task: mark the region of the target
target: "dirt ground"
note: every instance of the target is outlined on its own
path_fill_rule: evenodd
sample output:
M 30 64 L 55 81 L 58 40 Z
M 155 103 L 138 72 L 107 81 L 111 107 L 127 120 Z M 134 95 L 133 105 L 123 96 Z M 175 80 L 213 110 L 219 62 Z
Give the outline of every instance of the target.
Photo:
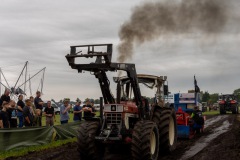
M 174 152 L 169 155 L 160 155 L 160 160 L 183 160 L 187 159 L 192 160 L 210 160 L 214 159 L 221 160 L 235 160 L 239 159 L 240 155 L 240 115 L 227 114 L 227 115 L 208 116 L 206 122 L 205 126 L 206 126 L 204 133 L 201 135 L 197 136 L 190 140 L 182 139 L 178 140 L 177 148 Z M 34 152 L 22 157 L 12 158 L 8 158 L 8 160 L 71 160 L 79 159 L 79 155 L 77 151 L 77 143 L 71 143 L 57 148 L 39 152 Z M 108 149 L 105 154 L 105 160 L 130 160 L 131 158 L 128 147 L 120 147 L 116 153 L 110 153 Z

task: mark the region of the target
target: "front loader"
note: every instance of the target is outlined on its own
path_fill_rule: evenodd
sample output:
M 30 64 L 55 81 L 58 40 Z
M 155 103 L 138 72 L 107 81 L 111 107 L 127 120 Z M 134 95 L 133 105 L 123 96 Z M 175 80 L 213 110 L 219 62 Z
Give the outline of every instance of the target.
M 87 71 L 91 72 L 98 80 L 104 101 L 104 107 L 100 109 L 100 117 L 88 118 L 80 124 L 78 139 L 78 152 L 79 150 L 81 160 L 87 160 L 91 159 L 96 160 L 103 156 L 105 146 L 122 144 L 131 145 L 132 158 L 138 160 L 157 160 L 159 156 L 159 152 L 170 152 L 174 150 L 176 146 L 177 138 L 176 117 L 174 109 L 165 104 L 163 97 L 168 94 L 168 87 L 165 83 L 167 78 L 166 76 L 137 75 L 135 64 L 125 63 L 111 63 L 112 53 L 112 44 L 97 44 L 95 45 L 89 45 L 71 46 L 70 54 L 66 55 L 68 62 L 72 69 L 77 69 L 78 72 Z M 117 83 L 117 92 L 116 99 L 110 91 L 110 81 L 108 80 L 106 72 L 109 71 L 125 71 L 127 74 L 123 77 L 114 77 L 114 82 Z M 139 84 L 141 84 L 151 89 L 156 89 L 155 99 L 155 103 L 150 106 L 148 100 L 142 96 Z M 78 63 L 77 58 L 96 58 L 95 61 L 88 63 Z M 103 52 L 98 50 L 106 50 Z

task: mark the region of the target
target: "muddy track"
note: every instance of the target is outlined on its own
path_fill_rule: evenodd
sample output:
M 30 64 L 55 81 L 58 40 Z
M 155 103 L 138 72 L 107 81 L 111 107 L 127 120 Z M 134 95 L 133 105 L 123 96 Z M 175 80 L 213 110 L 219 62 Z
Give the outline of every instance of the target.
M 183 140 L 185 139 L 178 140 L 177 148 L 174 152 L 169 155 L 160 155 L 159 160 L 183 160 L 187 159 L 194 160 L 201 160 L 216 159 L 220 160 L 231 159 L 238 159 L 240 155 L 240 144 L 239 146 L 240 138 L 240 115 L 235 115 L 230 114 L 226 115 L 220 115 L 216 116 L 208 117 L 205 123 L 206 128 L 203 134 L 199 136 L 197 136 L 190 140 Z M 77 151 L 77 143 L 72 143 L 53 149 L 46 151 L 37 152 L 29 153 L 29 155 L 23 157 L 13 158 L 8 158 L 8 160 L 45 160 L 58 160 L 62 159 L 67 160 L 79 159 L 79 155 Z M 106 150 L 105 155 L 105 160 L 126 160 L 131 159 L 129 147 L 121 147 L 114 148 L 115 152 L 110 152 L 112 148 Z

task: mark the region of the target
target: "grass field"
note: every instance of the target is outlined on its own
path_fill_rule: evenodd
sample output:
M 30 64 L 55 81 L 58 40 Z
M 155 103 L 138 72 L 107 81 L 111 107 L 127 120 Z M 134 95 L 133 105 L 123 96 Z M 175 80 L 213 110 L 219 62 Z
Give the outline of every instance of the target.
M 211 111 L 203 112 L 203 115 L 215 115 L 219 114 L 219 111 L 215 110 Z
M 61 124 L 60 121 L 60 115 L 58 115 L 60 114 L 56 115 L 56 119 L 54 123 L 54 125 L 60 125 Z M 46 117 L 43 116 L 42 119 L 42 125 L 45 126 L 46 126 Z M 69 116 L 70 118 L 68 122 L 73 122 L 73 113 L 69 113 Z M 99 113 L 98 111 L 94 113 L 97 114 L 94 116 L 98 117 L 100 115 L 100 111 Z
M 203 115 L 216 115 L 220 114 L 220 111 L 218 110 L 210 110 L 212 111 L 203 112 Z M 240 108 L 239 106 L 239 110 L 240 112 Z M 232 112 L 228 112 L 226 113 L 230 113 Z
M 7 159 L 5 158 L 12 157 L 17 157 L 25 155 L 31 152 L 40 151 L 52 148 L 55 148 L 68 143 L 76 142 L 77 140 L 77 138 L 71 138 L 73 139 L 61 140 L 55 141 L 48 144 L 43 145 L 35 146 L 26 147 L 18 149 L 12 149 L 14 150 L 0 152 L 0 160 Z
M 54 125 L 60 125 L 61 124 L 60 121 L 60 115 L 58 115 L 60 114 L 56 115 L 56 119 L 54 123 Z M 42 119 L 42 125 L 45 126 L 46 126 L 46 117 L 43 116 Z M 69 122 L 73 122 L 73 113 L 70 113 L 69 116 L 70 117 Z

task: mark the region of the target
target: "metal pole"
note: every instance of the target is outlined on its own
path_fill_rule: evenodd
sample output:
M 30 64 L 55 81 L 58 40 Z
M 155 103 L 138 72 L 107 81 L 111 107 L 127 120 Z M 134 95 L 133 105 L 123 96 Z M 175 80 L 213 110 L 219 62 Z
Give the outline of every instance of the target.
M 27 79 L 27 64 L 26 64 L 25 77 L 25 82 Z M 26 82 L 24 85 L 24 94 L 26 91 Z
M 5 88 L 10 90 L 11 89 L 6 86 L 0 81 L 0 84 L 4 86 Z
M 28 61 L 27 61 L 24 66 L 24 67 L 21 72 L 16 83 L 15 82 L 14 90 L 20 78 L 23 73 L 24 70 L 27 65 Z
M 42 80 L 41 88 L 41 92 L 42 94 L 43 87 L 44 77 L 45 73 L 45 69 L 44 67 Z
M 8 86 L 9 89 L 10 87 L 10 86 L 7 81 L 5 76 L 2 71 L 1 69 L 1 73 L 5 81 Z
M 102 121 L 103 119 L 103 97 L 100 97 L 100 117 Z
M 44 68 L 40 70 L 40 71 L 35 74 L 30 78 L 22 84 L 18 86 L 20 87 L 26 83 L 33 78 L 47 67 L 44 67 Z
M 32 95 L 31 82 L 30 80 L 29 80 L 29 84 L 30 94 L 32 97 Z M 30 79 L 30 73 L 29 75 L 29 79 Z

